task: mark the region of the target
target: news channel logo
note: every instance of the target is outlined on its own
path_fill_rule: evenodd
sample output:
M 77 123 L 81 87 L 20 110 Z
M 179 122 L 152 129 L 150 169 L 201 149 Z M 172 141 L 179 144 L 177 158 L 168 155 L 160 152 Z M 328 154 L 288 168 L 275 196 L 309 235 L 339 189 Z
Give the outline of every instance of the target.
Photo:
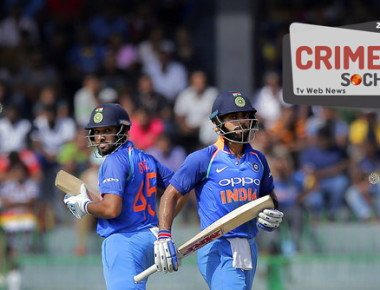
M 292 23 L 289 30 L 291 32 L 283 37 L 283 91 L 284 101 L 291 104 L 300 104 L 343 107 L 366 108 L 376 109 L 380 108 L 380 22 L 369 22 L 338 27 L 331 27 L 299 23 Z

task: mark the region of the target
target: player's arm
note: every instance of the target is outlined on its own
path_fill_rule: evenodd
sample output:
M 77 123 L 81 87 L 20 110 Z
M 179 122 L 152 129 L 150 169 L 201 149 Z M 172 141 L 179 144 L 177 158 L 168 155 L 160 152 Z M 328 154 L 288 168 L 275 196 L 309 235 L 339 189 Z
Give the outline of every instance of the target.
M 187 199 L 187 196 L 183 196 L 175 187 L 170 184 L 165 191 L 161 199 L 159 209 L 159 230 L 166 230 L 171 231 L 171 229 L 174 218 L 180 211 L 183 207 Z
M 104 198 L 101 200 L 96 202 L 92 202 L 88 204 L 87 209 L 88 213 L 94 215 L 95 217 L 107 219 L 115 218 L 119 216 L 122 210 L 122 197 L 118 195 L 114 194 L 103 194 Z
M 91 214 L 96 217 L 108 219 L 117 217 L 121 213 L 122 207 L 122 197 L 115 194 L 104 194 L 104 199 L 97 201 L 91 201 L 88 195 L 87 189 L 83 183 L 80 189 L 80 194 L 72 196 L 66 195 L 64 199 L 64 202 L 72 213 L 76 218 L 80 219 L 86 214 Z
M 170 169 L 163 165 L 155 159 L 153 158 L 156 162 L 158 170 L 157 177 L 158 181 L 158 185 L 160 188 L 164 188 L 166 189 L 165 193 L 167 191 L 170 186 L 171 190 L 175 189 L 170 183 L 170 181 L 174 174 L 174 171 Z M 175 198 L 176 203 L 175 206 L 175 213 L 173 218 L 181 211 L 189 196 L 189 194 L 183 195 L 179 193 L 179 190 L 178 193 L 180 196 L 179 198 Z M 161 197 L 161 201 L 163 200 Z
M 161 199 L 159 209 L 159 227 L 158 240 L 154 244 L 154 254 L 155 264 L 158 271 L 162 271 L 165 273 L 175 271 L 179 270 L 178 269 L 179 262 L 177 258 L 177 250 L 172 239 L 171 232 L 172 224 L 175 216 L 180 210 L 183 206 L 186 200 L 178 190 L 174 186 L 170 184 L 165 191 Z

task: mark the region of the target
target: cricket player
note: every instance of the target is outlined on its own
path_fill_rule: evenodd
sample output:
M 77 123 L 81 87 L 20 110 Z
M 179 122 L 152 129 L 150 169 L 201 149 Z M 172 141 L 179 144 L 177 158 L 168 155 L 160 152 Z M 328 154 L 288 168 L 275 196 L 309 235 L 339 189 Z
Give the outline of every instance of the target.
M 93 110 L 88 124 L 85 129 L 89 130 L 88 138 L 90 146 L 96 146 L 100 155 L 106 157 L 99 169 L 99 188 L 102 195 L 102 200 L 97 202 L 90 201 L 85 186 L 82 184 L 81 193 L 76 196 L 65 196 L 64 202 L 76 218 L 81 219 L 86 213 L 98 217 L 97 233 L 105 238 L 102 244 L 102 259 L 104 276 L 108 290 L 133 289 L 146 289 L 146 280 L 139 284 L 134 283 L 133 276 L 139 273 L 154 263 L 153 254 L 153 244 L 157 237 L 156 195 L 158 186 L 163 189 L 167 187 L 170 179 L 173 175 L 173 171 L 162 165 L 151 156 L 133 147 L 133 143 L 127 139 L 131 124 L 130 119 L 126 111 L 118 104 L 108 103 L 98 106 Z
M 176 271 L 179 264 L 177 260 L 176 251 L 171 234 L 171 229 L 177 200 L 194 188 L 198 204 L 198 211 L 202 230 L 241 205 L 265 195 L 271 195 L 276 205 L 274 209 L 266 209 L 259 213 L 259 217 L 244 224 L 198 250 L 198 263 L 199 269 L 210 289 L 251 289 L 255 273 L 258 252 L 255 237 L 258 232 L 257 225 L 261 228 L 268 231 L 278 228 L 282 220 L 283 213 L 279 211 L 271 173 L 265 157 L 262 153 L 252 148 L 250 143 L 254 138 L 258 123 L 255 117 L 256 110 L 252 106 L 250 100 L 239 92 L 230 91 L 220 94 L 215 100 L 210 117 L 215 126 L 215 130 L 220 136 L 216 143 L 193 153 L 188 156 L 179 170 L 175 173 L 161 199 L 159 217 L 159 237 L 154 246 L 155 261 L 158 271 L 169 272 Z

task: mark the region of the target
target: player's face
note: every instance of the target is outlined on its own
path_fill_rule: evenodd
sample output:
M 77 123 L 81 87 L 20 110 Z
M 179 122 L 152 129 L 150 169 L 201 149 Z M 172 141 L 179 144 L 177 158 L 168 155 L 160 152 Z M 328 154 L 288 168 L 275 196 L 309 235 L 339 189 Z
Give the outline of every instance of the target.
M 236 112 L 225 115 L 222 119 L 223 125 L 227 134 L 225 136 L 233 140 L 245 142 L 248 140 L 252 121 L 251 112 Z
M 116 135 L 118 128 L 114 127 L 105 127 L 101 128 L 97 128 L 93 129 L 94 138 L 94 142 L 97 147 L 98 147 L 99 153 L 102 157 L 103 156 L 107 155 L 113 152 L 115 148 Z

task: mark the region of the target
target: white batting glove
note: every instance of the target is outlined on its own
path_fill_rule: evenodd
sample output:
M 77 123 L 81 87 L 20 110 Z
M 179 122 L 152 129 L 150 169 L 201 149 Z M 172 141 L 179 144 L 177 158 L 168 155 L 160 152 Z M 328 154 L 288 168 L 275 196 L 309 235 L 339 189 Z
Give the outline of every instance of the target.
M 276 209 L 264 209 L 263 211 L 258 214 L 258 227 L 269 232 L 274 230 L 277 229 L 282 221 L 282 217 L 285 215 L 282 212 Z
M 88 214 L 87 208 L 88 204 L 92 201 L 88 198 L 87 190 L 84 184 L 82 184 L 80 190 L 80 194 L 75 196 L 71 196 L 67 195 L 64 198 L 64 202 L 73 215 L 78 219 L 81 219 L 84 215 Z
M 164 230 L 160 230 L 158 236 L 158 240 L 154 242 L 154 257 L 155 263 L 157 270 L 165 273 L 170 272 L 177 271 L 179 265 L 177 257 L 177 250 L 173 241 L 172 242 L 170 231 Z

